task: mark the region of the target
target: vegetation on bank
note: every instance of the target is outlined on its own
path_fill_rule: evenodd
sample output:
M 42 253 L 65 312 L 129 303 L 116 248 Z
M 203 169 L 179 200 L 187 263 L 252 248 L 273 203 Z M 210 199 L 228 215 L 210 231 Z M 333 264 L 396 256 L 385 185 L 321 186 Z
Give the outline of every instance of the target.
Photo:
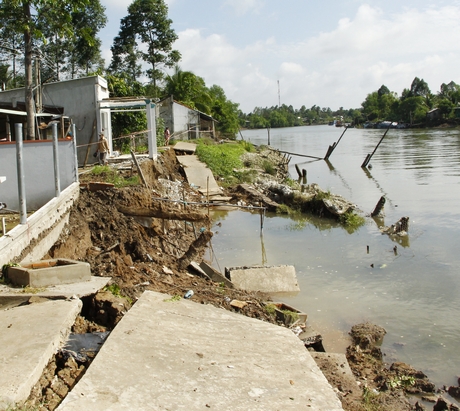
M 367 95 L 360 108 L 345 109 L 341 107 L 334 111 L 327 107 L 320 107 L 314 104 L 310 109 L 303 105 L 300 109 L 296 109 L 291 105 L 274 106 L 267 108 L 256 107 L 250 114 L 239 113 L 240 125 L 246 128 L 265 128 L 290 127 L 317 124 L 327 124 L 334 121 L 356 125 L 361 125 L 367 122 L 374 122 L 389 121 L 421 126 L 438 124 L 442 122 L 450 121 L 460 124 L 460 86 L 453 81 L 441 84 L 440 89 L 437 93 L 432 93 L 427 83 L 422 79 L 415 77 L 409 88 L 405 88 L 399 96 L 383 84 L 379 89 Z M 435 108 L 437 112 L 431 117 L 427 117 L 427 113 Z
M 248 159 L 244 160 L 244 153 L 256 151 L 252 144 L 242 141 L 221 144 L 217 144 L 211 140 L 207 139 L 203 139 L 198 141 L 196 153 L 201 162 L 206 163 L 216 177 L 220 178 L 223 185 L 228 186 L 240 183 L 253 183 L 257 177 L 259 170 L 270 176 L 276 175 L 276 165 L 269 159 L 263 158 L 256 164 L 254 160 Z M 312 213 L 316 215 L 321 215 L 325 213 L 324 200 L 333 200 L 334 196 L 330 191 L 326 191 L 318 190 L 313 198 L 304 196 L 301 191 L 301 187 L 299 183 L 289 178 L 285 178 L 281 183 L 291 188 L 293 194 L 284 198 L 284 203 L 280 204 L 277 209 L 277 213 L 282 214 L 294 215 L 304 213 Z M 350 233 L 354 231 L 365 223 L 364 218 L 355 212 L 350 210 L 339 216 L 338 220 Z M 333 217 L 332 214 L 326 216 Z

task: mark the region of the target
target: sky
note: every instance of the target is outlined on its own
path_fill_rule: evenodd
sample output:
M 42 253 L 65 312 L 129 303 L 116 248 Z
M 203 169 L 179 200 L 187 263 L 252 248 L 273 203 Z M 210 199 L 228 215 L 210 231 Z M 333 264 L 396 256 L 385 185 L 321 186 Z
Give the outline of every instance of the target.
M 415 76 L 425 80 L 434 94 L 438 92 L 442 83 L 453 81 L 460 84 L 460 0 L 313 0 L 165 0 L 169 10 L 168 14 L 178 38 L 173 47 L 181 53 L 180 68 L 203 78 L 207 86 L 217 85 L 222 87 L 228 99 L 238 104 L 242 112 L 249 113 L 256 107 L 272 107 L 281 103 L 299 109 L 303 106 L 310 108 L 314 105 L 339 109 L 360 108 L 367 95 L 377 90 L 384 84 L 392 91 L 400 95 L 404 88 L 409 88 Z M 108 24 L 100 33 L 106 66 L 110 63 L 112 42 L 119 32 L 120 20 L 125 17 L 131 0 L 100 0 L 106 8 Z

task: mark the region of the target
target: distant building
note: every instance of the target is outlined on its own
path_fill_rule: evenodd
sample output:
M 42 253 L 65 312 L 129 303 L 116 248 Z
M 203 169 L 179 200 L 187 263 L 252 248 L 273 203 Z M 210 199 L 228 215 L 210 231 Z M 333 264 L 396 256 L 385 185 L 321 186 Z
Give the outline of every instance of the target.
M 202 137 L 215 137 L 215 120 L 209 115 L 186 106 L 174 100 L 172 95 L 160 101 L 156 104 L 158 117 L 164 120 L 165 127 L 169 127 L 172 137 L 179 140 L 183 140 L 194 139 Z
M 438 108 L 433 108 L 433 109 L 427 112 L 426 117 L 428 122 L 439 120 L 442 118 L 442 114 L 440 109 Z

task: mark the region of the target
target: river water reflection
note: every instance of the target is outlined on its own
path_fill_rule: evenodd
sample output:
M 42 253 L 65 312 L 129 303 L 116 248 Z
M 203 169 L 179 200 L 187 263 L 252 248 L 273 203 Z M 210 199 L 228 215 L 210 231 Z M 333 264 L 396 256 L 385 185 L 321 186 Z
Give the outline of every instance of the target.
M 381 234 L 375 221 L 367 217 L 365 226 L 351 233 L 332 221 L 304 216 L 296 218 L 268 214 L 264 221 L 263 236 L 260 236 L 260 214 L 241 211 L 216 211 L 215 220 L 213 244 L 213 265 L 222 269 L 226 266 L 265 264 L 288 264 L 295 265 L 301 291 L 298 295 L 281 298 L 286 302 L 306 312 L 310 323 L 324 336 L 326 350 L 343 351 L 347 343 L 346 336 L 352 325 L 366 320 L 382 326 L 388 331 L 382 347 L 387 362 L 404 361 L 425 372 L 436 385 L 456 385 L 460 367 L 458 348 L 460 344 L 460 223 L 460 131 L 456 129 L 414 130 L 390 130 L 371 160 L 369 170 L 360 168 L 367 154 L 372 153 L 383 134 L 382 130 L 348 129 L 330 158 L 330 162 L 295 156 L 291 160 L 291 177 L 297 178 L 294 163 L 307 170 L 308 183 L 317 183 L 321 188 L 343 196 L 357 205 L 364 215 L 371 213 L 382 194 L 386 197 L 384 225 L 391 225 L 404 216 L 410 217 L 409 237 L 404 240 L 395 241 Z M 328 126 L 316 126 L 279 129 L 272 129 L 270 133 L 271 145 L 281 150 L 323 158 L 329 145 L 338 140 L 344 129 Z M 255 144 L 267 144 L 267 130 L 243 131 L 244 138 Z

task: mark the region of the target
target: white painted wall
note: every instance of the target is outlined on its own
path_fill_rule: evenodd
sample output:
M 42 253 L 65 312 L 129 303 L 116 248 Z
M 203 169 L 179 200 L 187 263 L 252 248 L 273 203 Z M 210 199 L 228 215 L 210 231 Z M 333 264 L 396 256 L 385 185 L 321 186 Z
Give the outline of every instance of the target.
M 53 154 L 53 142 L 48 140 L 39 141 L 23 141 L 24 182 L 26 195 L 26 206 L 28 211 L 37 210 L 49 201 L 55 196 L 55 184 Z M 6 203 L 8 209 L 19 210 L 18 182 L 16 154 L 16 142 L 0 144 L 0 176 L 6 176 L 6 181 L 0 184 L 0 202 Z M 61 192 L 78 179 L 75 173 L 75 154 L 72 140 L 59 140 L 58 144 L 60 187 Z

